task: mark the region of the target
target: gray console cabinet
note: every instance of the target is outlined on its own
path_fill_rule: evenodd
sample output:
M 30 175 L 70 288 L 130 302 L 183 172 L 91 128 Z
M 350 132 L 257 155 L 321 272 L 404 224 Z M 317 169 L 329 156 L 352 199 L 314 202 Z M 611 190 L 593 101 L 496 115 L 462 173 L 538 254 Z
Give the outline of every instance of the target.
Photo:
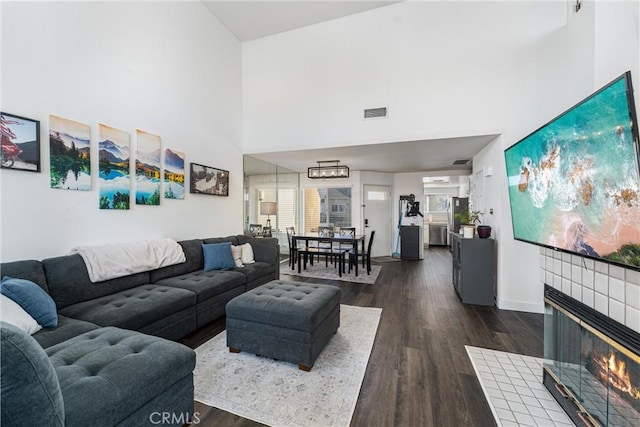
M 493 306 L 495 302 L 495 244 L 494 239 L 464 238 L 452 232 L 453 276 L 453 284 L 456 291 L 463 303 L 476 305 Z

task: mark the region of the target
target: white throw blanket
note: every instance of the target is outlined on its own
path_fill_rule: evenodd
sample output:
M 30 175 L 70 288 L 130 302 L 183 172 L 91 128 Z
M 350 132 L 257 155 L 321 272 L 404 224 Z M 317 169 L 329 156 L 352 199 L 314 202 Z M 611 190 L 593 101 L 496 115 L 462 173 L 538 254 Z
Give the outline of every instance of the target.
M 91 282 L 97 282 L 155 269 L 161 267 L 185 262 L 186 258 L 181 246 L 174 240 L 167 238 L 162 239 L 95 246 L 83 246 L 72 248 L 71 253 L 77 253 L 84 259 L 88 272 Z

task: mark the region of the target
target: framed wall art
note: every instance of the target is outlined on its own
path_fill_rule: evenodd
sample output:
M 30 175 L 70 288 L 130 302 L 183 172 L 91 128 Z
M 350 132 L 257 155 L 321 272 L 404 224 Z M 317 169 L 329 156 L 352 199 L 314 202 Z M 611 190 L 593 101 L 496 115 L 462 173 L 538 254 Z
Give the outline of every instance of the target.
M 130 208 L 131 179 L 130 174 L 130 135 L 126 132 L 103 124 L 99 124 L 99 175 L 98 179 L 99 195 L 99 205 L 100 209 L 107 209 L 126 210 Z
M 138 129 L 136 130 L 137 142 L 137 154 L 135 162 L 136 187 L 135 200 L 136 205 L 150 205 L 155 206 L 160 205 L 161 169 L 161 161 L 160 157 L 161 141 L 160 136 L 149 133 Z
M 1 143 L 1 168 L 36 172 L 40 172 L 40 122 L 36 120 L 7 113 L 1 112 L 0 117 Z
M 90 159 L 91 145 L 91 129 L 89 125 L 53 115 L 49 115 L 49 136 L 51 169 L 50 174 L 50 182 L 51 188 L 87 191 L 91 190 L 91 163 Z
M 229 173 L 228 171 L 194 163 L 190 163 L 190 193 L 199 194 L 204 194 L 222 196 L 228 196 L 229 180 Z
M 167 148 L 165 149 L 164 166 L 164 195 L 165 199 L 184 199 L 184 186 L 185 174 L 184 165 L 185 155 L 183 152 Z

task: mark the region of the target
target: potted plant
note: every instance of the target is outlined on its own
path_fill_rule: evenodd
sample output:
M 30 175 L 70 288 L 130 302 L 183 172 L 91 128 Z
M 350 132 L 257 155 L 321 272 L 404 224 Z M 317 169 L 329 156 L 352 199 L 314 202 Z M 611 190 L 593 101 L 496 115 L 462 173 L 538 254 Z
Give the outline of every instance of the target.
M 477 210 L 472 210 L 466 209 L 465 211 L 458 213 L 454 214 L 454 218 L 460 221 L 463 229 L 463 233 L 464 237 L 468 238 L 472 238 L 474 236 L 475 228 L 475 224 L 480 222 L 480 217 L 482 213 Z

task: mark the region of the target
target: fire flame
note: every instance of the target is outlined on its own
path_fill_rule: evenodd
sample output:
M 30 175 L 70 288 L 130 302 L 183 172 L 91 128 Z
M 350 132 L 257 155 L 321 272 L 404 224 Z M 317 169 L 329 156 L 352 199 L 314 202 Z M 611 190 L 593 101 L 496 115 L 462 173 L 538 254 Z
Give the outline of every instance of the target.
M 596 361 L 601 368 L 600 376 L 603 381 L 608 383 L 618 390 L 628 394 L 635 399 L 640 399 L 640 390 L 631 384 L 630 376 L 627 370 L 625 361 L 622 360 L 618 361 L 613 352 L 608 357 L 602 356 Z

